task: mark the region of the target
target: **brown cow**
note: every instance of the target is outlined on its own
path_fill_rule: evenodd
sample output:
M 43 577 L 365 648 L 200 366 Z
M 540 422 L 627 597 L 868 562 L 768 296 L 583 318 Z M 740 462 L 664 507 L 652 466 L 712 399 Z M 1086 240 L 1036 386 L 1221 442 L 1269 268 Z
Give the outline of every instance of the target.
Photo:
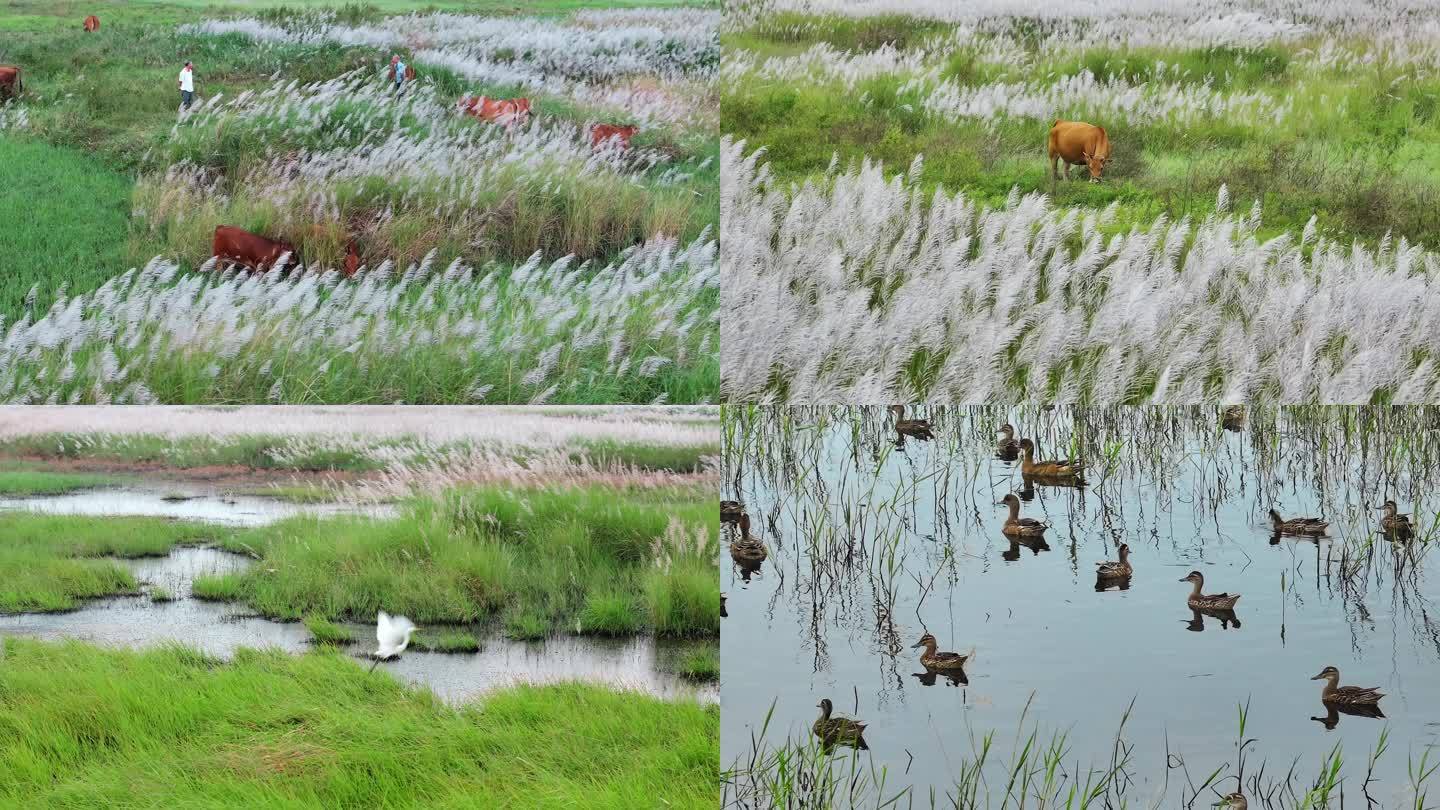
M 619 149 L 628 149 L 630 145 L 630 138 L 639 131 L 638 125 L 627 125 L 595 124 L 591 131 L 592 148 L 599 149 L 614 141 L 618 141 Z
M 1111 155 L 1111 148 L 1106 132 L 1103 128 L 1086 123 L 1057 120 L 1049 133 L 1048 153 L 1052 171 L 1052 182 L 1059 179 L 1058 161 L 1063 160 L 1065 164 L 1065 179 L 1070 179 L 1071 165 L 1087 165 L 1092 183 L 1100 182 L 1103 170 Z
M 223 270 L 227 262 L 232 262 L 257 271 L 272 269 L 284 254 L 289 254 L 291 260 L 298 260 L 299 255 L 293 245 L 283 240 L 273 240 L 229 225 L 221 225 L 216 228 L 212 245 L 212 256 L 220 258 L 216 268 Z
M 347 241 L 346 253 L 343 266 L 346 277 L 353 277 L 360 267 L 360 256 L 353 240 Z
M 97 16 L 93 15 L 85 16 L 83 23 L 84 32 L 94 32 L 99 30 L 100 26 L 100 22 Z
M 23 92 L 23 80 L 22 71 L 19 66 L 0 66 L 0 99 L 16 97 Z
M 463 113 L 472 115 L 482 120 L 508 125 L 527 120 L 529 116 L 531 107 L 529 98 L 499 99 L 492 99 L 485 96 L 462 96 L 457 105 Z

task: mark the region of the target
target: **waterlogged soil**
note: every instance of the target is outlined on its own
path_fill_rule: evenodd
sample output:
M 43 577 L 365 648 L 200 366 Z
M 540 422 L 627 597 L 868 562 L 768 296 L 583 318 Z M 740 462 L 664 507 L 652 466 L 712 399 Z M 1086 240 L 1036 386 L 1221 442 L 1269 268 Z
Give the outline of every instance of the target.
M 1376 765 L 1368 793 L 1384 807 L 1406 806 L 1407 760 L 1440 743 L 1440 581 L 1425 543 L 1390 544 L 1376 533 L 1377 504 L 1394 497 L 1407 512 L 1435 488 L 1440 471 L 1385 459 L 1386 436 L 1371 442 L 1372 454 L 1359 458 L 1293 424 L 1228 432 L 1176 421 L 1147 436 L 1104 423 L 1085 428 L 1116 456 L 1097 464 L 1086 489 L 1025 483 L 1017 463 L 996 458 L 993 429 L 1007 418 L 1061 456 L 1079 424 L 1061 413 L 949 410 L 936 419 L 938 440 L 898 446 L 884 409 L 827 412 L 796 410 L 789 431 L 774 421 L 725 452 L 724 497 L 742 499 L 770 555 L 758 570 L 742 570 L 722 551 L 722 588 L 729 596 L 722 640 L 722 761 L 727 768 L 748 762 L 773 704 L 764 746 L 810 740 L 820 698 L 833 699 L 837 713 L 868 722 L 859 768 L 872 775 L 885 771 L 885 798 L 911 788 L 900 806 L 953 806 L 958 776 L 988 731 L 995 730 L 984 796 L 999 807 L 1011 767 L 1032 730 L 1042 745 L 1064 734 L 1063 774 L 1105 771 L 1122 755 L 1130 806 L 1210 806 L 1218 795 L 1192 792 L 1218 767 L 1225 792 L 1235 789 L 1240 706 L 1248 705 L 1245 779 L 1284 780 L 1292 766 L 1302 796 L 1336 745 L 1344 752 L 1346 797 L 1362 807 L 1366 760 L 1387 728 L 1391 748 Z M 1381 688 L 1383 718 L 1330 713 L 1312 676 L 1330 664 L 1341 670 L 1342 683 Z M 1002 533 L 1005 494 L 1023 498 L 1023 514 L 1049 523 L 1043 542 L 1013 544 Z M 1330 536 L 1317 541 L 1272 536 L 1267 517 L 1272 504 L 1286 516 L 1322 516 L 1331 521 Z M 943 649 L 972 655 L 959 679 L 928 673 L 912 646 L 928 631 Z M 1206 593 L 1242 593 L 1234 617 L 1197 614 L 1186 605 L 1190 570 L 1203 572 Z M 1134 573 L 1125 588 L 1096 589 L 1095 562 L 1116 559 L 1118 544 L 1129 544 Z M 1436 513 L 1419 507 L 1422 531 Z M 834 759 L 856 753 L 836 747 Z
M 220 490 L 209 484 L 193 482 L 174 482 L 82 490 L 61 495 L 0 498 L 0 509 L 25 510 L 50 514 L 101 516 L 148 516 L 201 521 L 236 526 L 257 526 L 304 514 L 324 516 L 359 514 L 375 517 L 394 516 L 393 505 L 356 505 L 336 503 L 295 503 L 271 497 L 233 493 Z
M 229 657 L 240 647 L 275 647 L 297 654 L 313 648 L 313 638 L 302 622 L 274 622 L 254 614 L 243 604 L 209 602 L 192 598 L 191 587 L 197 576 L 240 571 L 255 563 L 248 557 L 211 548 L 181 547 L 164 557 L 116 560 L 133 571 L 143 594 L 94 600 L 77 610 L 61 613 L 0 615 L 0 634 L 53 639 L 79 639 L 98 644 L 137 647 L 180 642 L 219 657 Z M 378 665 L 408 683 L 428 687 L 447 700 L 458 704 L 491 690 L 523 683 L 581 680 L 671 697 L 718 701 L 718 686 L 696 685 L 662 671 L 657 662 L 668 652 L 666 644 L 647 637 L 619 640 L 563 637 L 535 642 L 514 642 L 497 636 L 482 638 L 480 653 L 440 653 L 411 651 Z M 47 498 L 7 499 L 0 508 L 29 508 L 58 513 L 100 515 L 156 515 L 236 525 L 259 525 L 302 512 L 323 514 L 356 513 L 383 515 L 390 507 L 353 508 L 334 504 L 294 504 L 267 498 L 222 495 L 196 484 L 187 489 L 169 486 L 163 489 L 107 489 Z M 347 624 L 357 642 L 344 649 L 368 667 L 367 653 L 375 647 L 374 625 Z M 185 492 L 191 493 L 189 500 L 165 500 Z M 170 601 L 154 601 L 157 590 L 170 597 Z

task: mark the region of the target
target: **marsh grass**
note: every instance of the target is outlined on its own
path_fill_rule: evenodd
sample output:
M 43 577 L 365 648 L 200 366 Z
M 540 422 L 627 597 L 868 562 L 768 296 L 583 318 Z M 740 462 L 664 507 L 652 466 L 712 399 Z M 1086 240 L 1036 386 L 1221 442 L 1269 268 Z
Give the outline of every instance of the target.
M 458 630 L 438 630 L 420 631 L 412 638 L 411 645 L 415 650 L 445 653 L 472 653 L 480 651 L 480 644 L 474 633 Z
M 124 593 L 138 593 L 138 585 L 128 569 L 114 561 L 99 558 L 162 556 L 178 544 L 194 544 L 214 539 L 220 530 L 201 524 L 142 517 L 118 517 L 102 518 L 6 511 L 0 514 L 0 535 L 6 539 L 0 546 L 0 612 L 48 612 L 74 609 L 85 599 Z
M 320 651 L 300 656 L 241 649 L 228 663 L 183 646 L 137 652 L 109 650 L 80 643 L 53 644 L 5 640 L 0 692 L 9 697 L 0 710 L 0 767 L 9 777 L 0 784 L 0 803 L 111 805 L 117 796 L 147 795 L 180 805 L 286 804 L 323 807 L 380 801 L 395 808 L 474 804 L 476 797 L 509 808 L 580 807 L 621 810 L 655 805 L 702 809 L 715 807 L 719 709 L 577 684 L 514 687 L 456 709 L 428 691 L 406 687 L 383 673 L 370 673 L 341 653 Z
M 38 469 L 24 469 L 25 465 L 18 465 L 21 469 L 14 469 L 13 465 L 5 464 L 6 469 L 0 469 L 0 497 L 16 497 L 58 495 L 83 490 L 115 485 L 124 482 L 124 478 L 117 476 L 47 471 Z
M 155 587 L 150 589 L 148 595 L 152 603 L 164 603 L 176 600 L 176 596 L 166 589 L 161 587 Z
M 234 466 L 259 469 L 307 471 L 332 470 L 366 472 L 381 469 L 384 465 L 373 456 L 337 446 L 312 446 L 302 453 L 292 451 L 291 438 L 283 435 L 213 436 L 167 436 L 159 434 L 113 434 L 77 432 L 12 435 L 0 440 L 0 455 L 70 460 L 83 459 L 143 464 L 157 463 L 176 468 L 193 468 L 213 466 Z M 377 451 L 404 443 L 403 437 L 390 440 L 376 440 L 370 444 Z
M 320 617 L 311 615 L 304 618 L 303 622 L 317 644 L 326 645 L 347 645 L 355 642 L 354 634 L 348 629 Z
M 640 491 L 603 486 L 537 490 L 493 486 L 455 489 L 438 501 L 420 498 L 409 503 L 399 519 L 297 517 L 262 528 L 233 532 L 222 539 L 223 548 L 259 559 L 249 571 L 198 577 L 193 590 L 198 598 L 245 602 L 265 616 L 293 620 L 312 615 L 332 620 L 370 621 L 379 609 L 405 615 L 419 623 L 469 623 L 498 620 L 514 638 L 536 638 L 556 631 L 619 636 L 651 631 L 663 637 L 718 634 L 718 584 L 713 561 L 717 549 L 709 498 L 699 490 Z

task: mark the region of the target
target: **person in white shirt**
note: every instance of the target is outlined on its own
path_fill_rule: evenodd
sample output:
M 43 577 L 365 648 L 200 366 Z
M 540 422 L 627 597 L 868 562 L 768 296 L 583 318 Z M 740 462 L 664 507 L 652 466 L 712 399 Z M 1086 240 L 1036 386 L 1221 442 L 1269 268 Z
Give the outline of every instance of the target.
M 179 74 L 178 83 L 181 95 L 182 108 L 188 111 L 191 107 L 194 96 L 193 62 L 187 61 Z

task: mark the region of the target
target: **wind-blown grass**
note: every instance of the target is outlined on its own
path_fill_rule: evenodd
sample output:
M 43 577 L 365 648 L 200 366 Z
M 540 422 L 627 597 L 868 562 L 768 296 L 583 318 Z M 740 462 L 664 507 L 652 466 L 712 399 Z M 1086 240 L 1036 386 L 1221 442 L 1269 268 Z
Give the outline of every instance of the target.
M 6 540 L 0 547 L 0 612 L 41 612 L 67 610 L 77 607 L 81 600 L 120 593 L 135 593 L 138 587 L 132 573 L 122 565 L 99 557 L 136 557 L 166 555 L 176 544 L 195 543 L 214 538 L 218 530 L 200 524 L 141 517 L 102 518 L 7 512 L 0 513 L 0 533 Z
M 0 784 L 0 803 L 110 805 L 137 795 L 175 805 L 291 804 L 315 807 L 377 802 L 395 808 L 488 803 L 509 808 L 588 807 L 618 810 L 653 805 L 713 809 L 718 775 L 718 708 L 581 685 L 523 686 L 490 694 L 477 703 L 451 708 L 429 691 L 408 688 L 383 673 L 369 673 L 341 654 L 321 652 L 295 657 L 279 652 L 240 651 L 228 664 L 180 646 L 138 652 L 107 650 L 76 642 L 57 644 L 12 640 L 4 642 L 0 682 L 0 767 L 9 777 Z
M 19 403 L 366 402 L 693 402 L 714 398 L 718 366 L 714 353 L 718 278 L 714 242 L 705 236 L 684 247 L 664 240 L 626 251 L 620 262 L 600 268 L 571 268 L 566 260 L 546 265 L 538 255 L 520 268 L 477 271 L 455 262 L 442 271 L 423 261 L 395 277 L 386 266 L 349 283 L 335 273 L 181 274 L 179 266 L 161 259 L 112 279 L 95 292 L 57 301 L 44 316 L 11 323 L 0 346 L 0 400 Z
M 869 402 L 934 398 L 956 401 L 1011 401 L 1029 397 L 1068 402 L 1189 402 L 1259 398 L 1285 402 L 1433 402 L 1440 384 L 1432 352 L 1440 336 L 1439 257 L 1401 238 L 1370 249 L 1316 235 L 1313 223 L 1301 233 L 1261 238 L 1259 203 L 1247 214 L 1230 214 L 1223 186 L 1216 214 L 1198 222 L 1160 218 L 1147 225 L 1117 228 L 1106 213 L 1054 207 L 1045 196 L 1013 193 L 1003 209 L 983 208 L 963 194 L 926 194 L 913 187 L 919 159 L 907 178 L 870 163 L 799 187 L 782 188 L 770 178 L 760 151 L 725 142 L 723 389 L 728 399 L 776 398 L 818 402 Z

